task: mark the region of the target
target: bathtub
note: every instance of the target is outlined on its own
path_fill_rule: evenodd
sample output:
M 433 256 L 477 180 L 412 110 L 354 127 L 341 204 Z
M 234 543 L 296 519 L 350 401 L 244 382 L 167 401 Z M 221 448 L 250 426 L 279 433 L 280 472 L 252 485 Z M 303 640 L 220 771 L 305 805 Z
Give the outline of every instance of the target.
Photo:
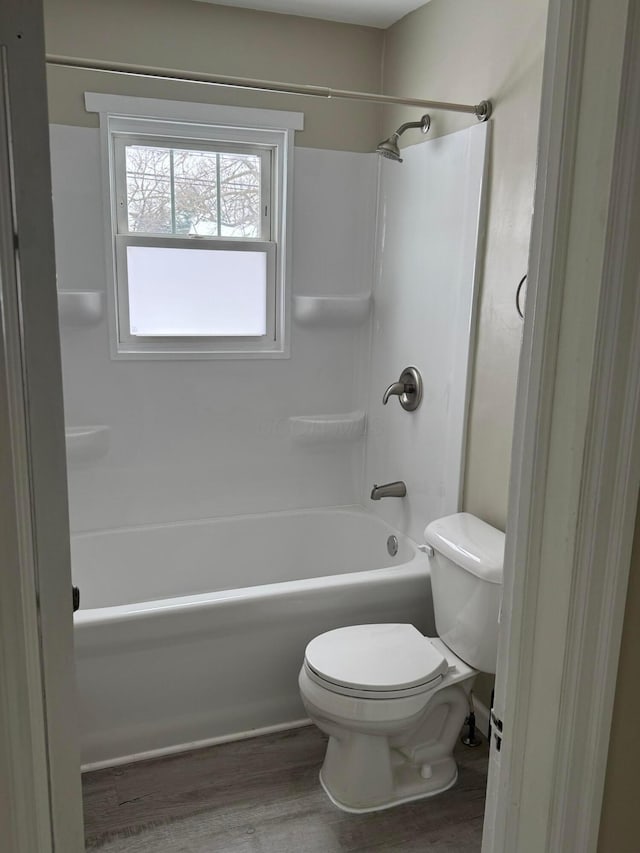
M 427 559 L 414 543 L 362 509 L 351 507 L 287 512 L 86 533 L 72 536 L 73 581 L 81 588 L 81 608 L 75 615 L 75 645 L 83 768 L 92 769 L 291 727 L 305 722 L 296 679 L 307 642 L 321 632 L 344 625 L 372 622 L 411 622 L 427 635 L 435 634 Z M 386 539 L 397 534 L 398 554 L 390 557 Z

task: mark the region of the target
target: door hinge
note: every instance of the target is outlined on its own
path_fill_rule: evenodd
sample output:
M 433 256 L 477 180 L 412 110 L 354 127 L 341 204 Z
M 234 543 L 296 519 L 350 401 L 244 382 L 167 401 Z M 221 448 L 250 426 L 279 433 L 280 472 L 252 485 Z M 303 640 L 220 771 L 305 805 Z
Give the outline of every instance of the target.
M 78 586 L 72 586 L 72 594 L 73 612 L 78 611 L 80 607 L 80 591 Z
M 490 715 L 491 719 L 491 725 L 497 752 L 501 750 L 501 746 L 503 733 L 503 721 L 495 715 L 493 708 Z

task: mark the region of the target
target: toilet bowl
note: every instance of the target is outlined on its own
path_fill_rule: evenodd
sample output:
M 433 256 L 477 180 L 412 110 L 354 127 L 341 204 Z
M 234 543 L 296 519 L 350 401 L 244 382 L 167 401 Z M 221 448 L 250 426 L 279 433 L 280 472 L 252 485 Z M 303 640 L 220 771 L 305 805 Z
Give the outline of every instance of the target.
M 299 679 L 300 691 L 308 716 L 330 739 L 320 775 L 321 785 L 335 805 L 348 812 L 368 812 L 440 793 L 455 784 L 457 772 L 451 753 L 468 711 L 468 696 L 476 671 L 459 659 L 437 638 L 425 638 L 411 625 L 356 625 L 319 636 L 308 645 Z M 362 679 L 344 677 L 349 669 L 357 669 L 358 662 L 365 665 L 372 683 L 363 690 Z M 330 673 L 331 681 L 321 675 L 313 664 L 323 658 L 323 673 Z M 335 668 L 331 668 L 327 646 L 335 653 Z M 396 654 L 389 654 L 389 640 Z M 420 655 L 427 661 L 420 667 Z
M 457 769 L 452 753 L 469 708 L 468 696 L 478 670 L 494 671 L 502 572 L 503 534 L 468 514 L 458 514 L 436 521 L 425 530 L 425 538 L 435 551 L 430 561 L 436 626 L 441 637 L 426 638 L 411 624 L 382 624 L 349 626 L 324 633 L 308 643 L 299 677 L 300 694 L 309 718 L 330 737 L 319 781 L 332 802 L 343 810 L 356 813 L 374 811 L 441 793 L 456 783 Z

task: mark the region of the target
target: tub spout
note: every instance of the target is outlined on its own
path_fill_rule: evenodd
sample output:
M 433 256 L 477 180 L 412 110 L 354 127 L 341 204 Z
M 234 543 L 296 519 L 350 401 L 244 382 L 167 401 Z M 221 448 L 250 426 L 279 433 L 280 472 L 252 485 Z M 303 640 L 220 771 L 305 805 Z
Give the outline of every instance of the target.
M 374 484 L 372 491 L 370 496 L 371 500 L 379 500 L 385 497 L 405 497 L 407 493 L 406 486 L 403 481 L 395 481 L 390 483 L 381 485 Z

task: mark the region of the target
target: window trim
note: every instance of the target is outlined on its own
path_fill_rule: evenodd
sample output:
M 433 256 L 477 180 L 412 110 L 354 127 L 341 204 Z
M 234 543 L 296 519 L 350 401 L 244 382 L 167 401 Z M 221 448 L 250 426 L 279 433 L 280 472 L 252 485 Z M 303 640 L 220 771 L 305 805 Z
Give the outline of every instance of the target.
M 111 358 L 118 360 L 288 358 L 290 354 L 290 332 L 291 320 L 290 299 L 294 132 L 303 128 L 303 114 L 277 111 L 101 94 L 86 92 L 84 101 L 88 111 L 99 113 L 100 124 L 107 270 L 107 284 Z M 274 256 L 267 261 L 275 265 L 275 298 L 268 303 L 273 306 L 274 334 L 263 339 L 215 338 L 198 338 L 180 339 L 181 349 L 170 349 L 165 338 L 150 346 L 147 339 L 126 340 L 120 335 L 124 327 L 119 316 L 116 239 L 117 225 L 112 137 L 122 132 L 147 136 L 180 137 L 197 141 L 215 138 L 215 142 L 239 142 L 272 150 L 271 230 Z M 186 238 L 197 242 L 202 248 L 209 240 L 219 242 L 230 238 L 199 238 Z M 150 239 L 184 240 L 173 235 Z M 134 345 L 141 340 L 148 345 L 144 350 Z M 234 244 L 245 243 L 244 238 L 231 238 Z M 194 341 L 207 344 L 206 348 L 193 347 Z M 246 243 L 261 243 L 251 238 Z

